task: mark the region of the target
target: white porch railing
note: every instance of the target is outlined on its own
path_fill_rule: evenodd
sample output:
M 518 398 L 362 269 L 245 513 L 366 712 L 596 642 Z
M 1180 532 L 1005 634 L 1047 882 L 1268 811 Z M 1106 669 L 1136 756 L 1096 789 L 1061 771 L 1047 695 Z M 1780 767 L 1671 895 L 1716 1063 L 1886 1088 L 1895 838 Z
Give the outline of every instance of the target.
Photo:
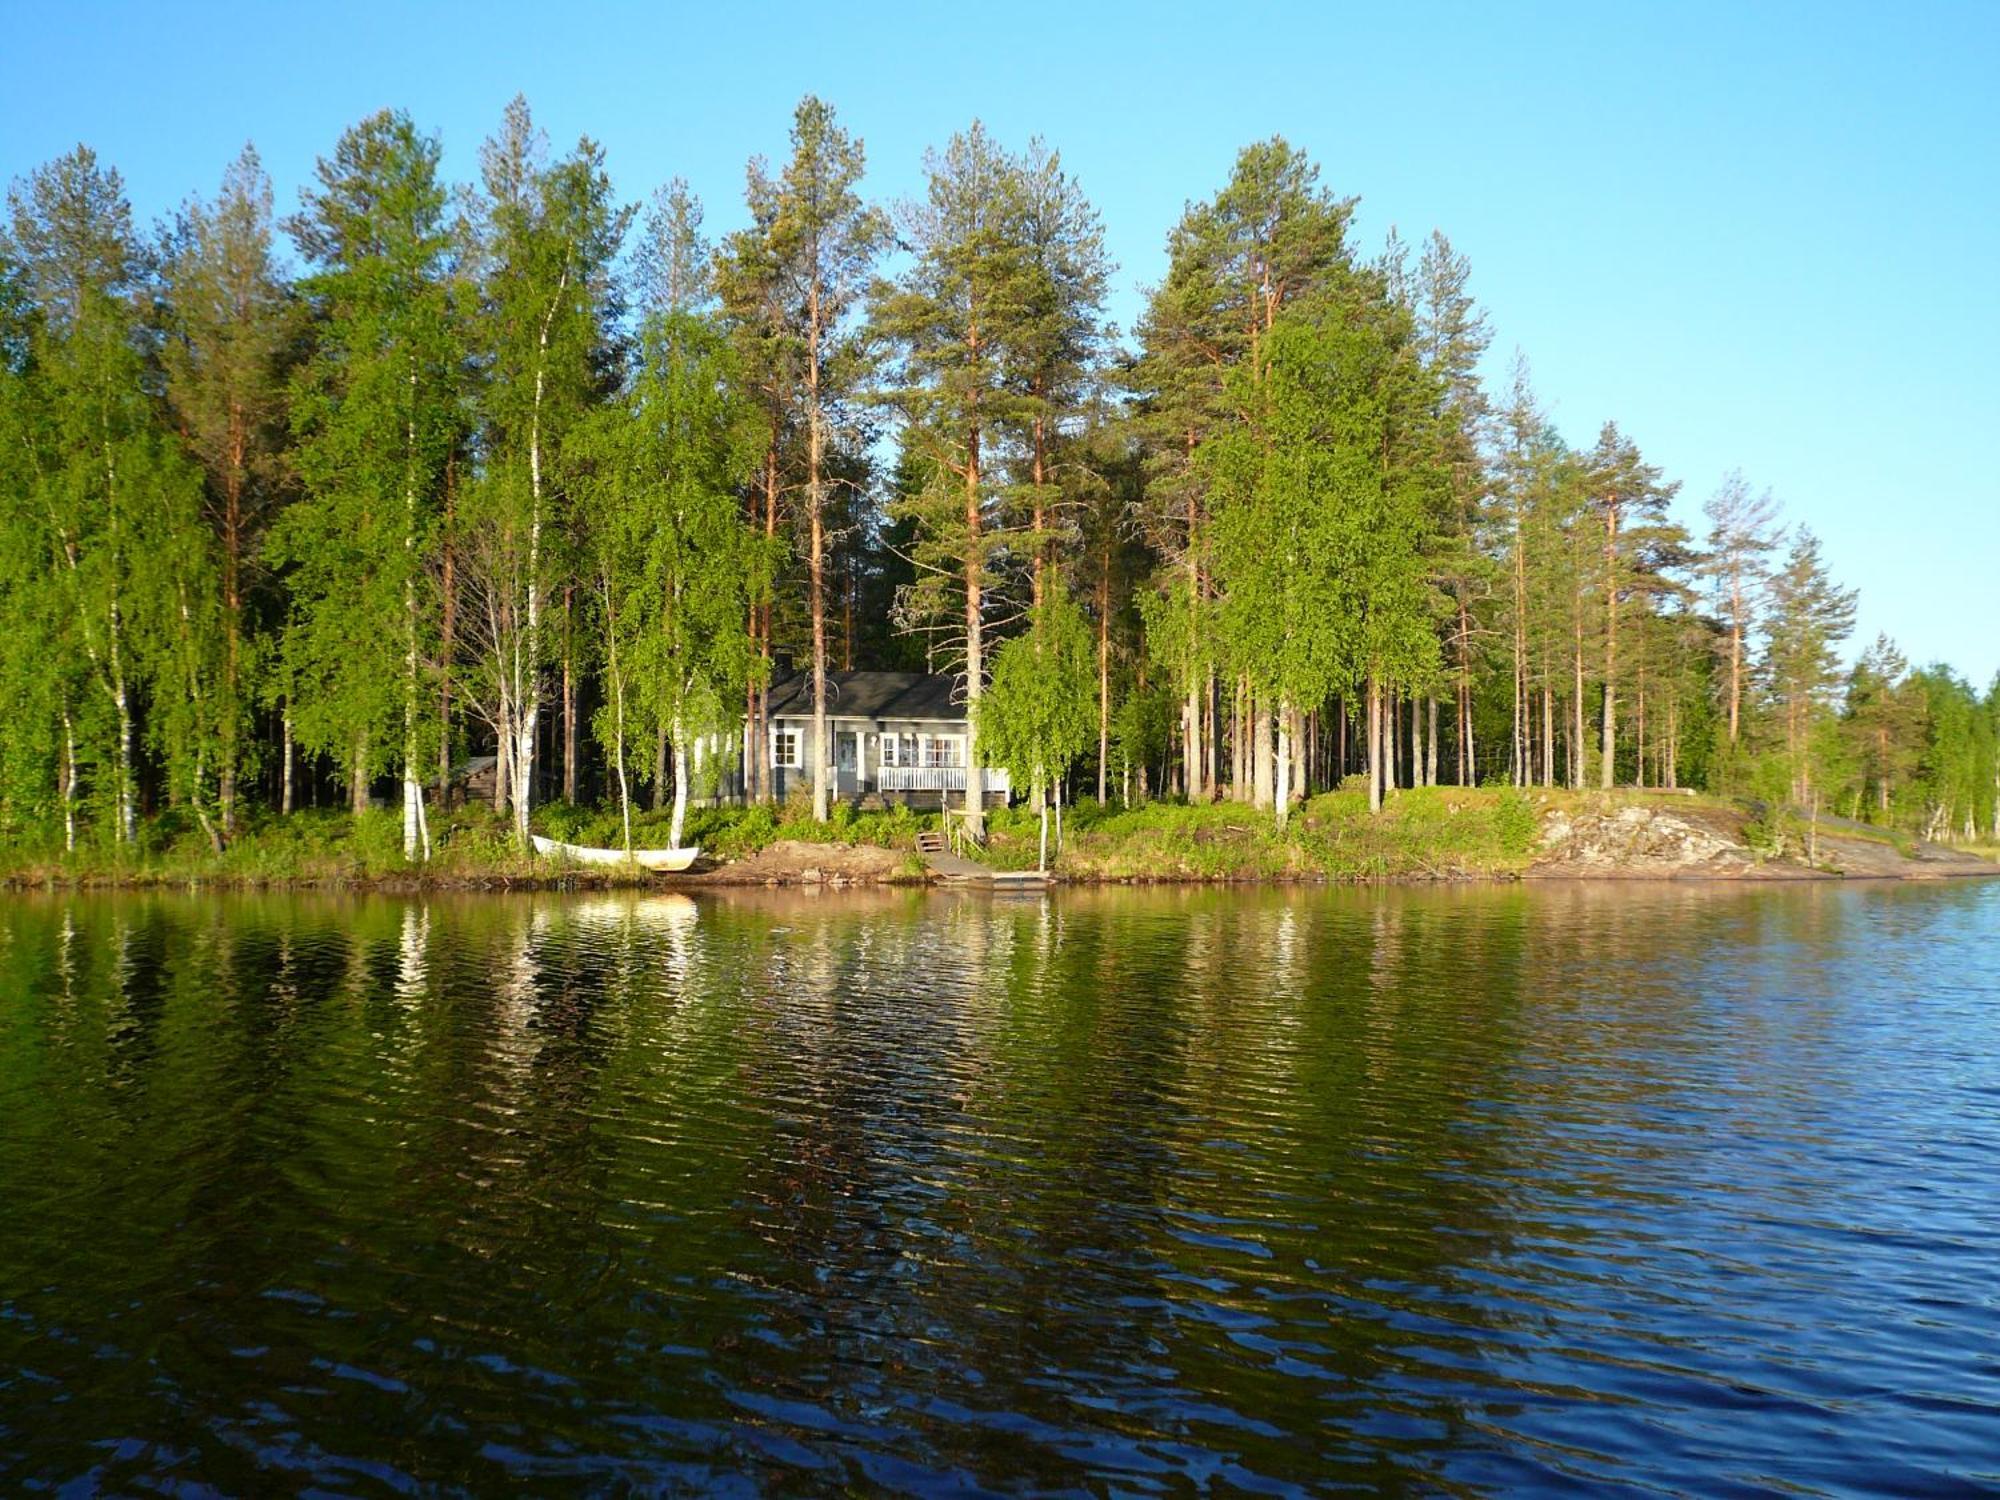
M 875 772 L 877 789 L 883 792 L 933 791 L 963 793 L 966 785 L 966 770 L 962 767 L 920 767 L 882 766 Z M 988 768 L 984 774 L 983 784 L 987 793 L 1006 793 L 1009 789 L 1008 774 L 999 768 Z

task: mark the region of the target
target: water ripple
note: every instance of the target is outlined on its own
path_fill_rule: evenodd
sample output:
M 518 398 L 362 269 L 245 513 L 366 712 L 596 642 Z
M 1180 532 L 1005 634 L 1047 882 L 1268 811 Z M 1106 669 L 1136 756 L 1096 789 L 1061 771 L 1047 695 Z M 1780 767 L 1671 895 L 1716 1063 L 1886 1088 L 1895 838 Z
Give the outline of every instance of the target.
M 1047 902 L 899 895 L 379 900 L 14 899 L 0 922 L 0 1488 L 88 1493 L 874 1492 L 915 1494 L 1330 1493 L 1950 1494 L 2000 1486 L 2000 1212 L 2000 887 L 1253 893 L 1069 892 Z

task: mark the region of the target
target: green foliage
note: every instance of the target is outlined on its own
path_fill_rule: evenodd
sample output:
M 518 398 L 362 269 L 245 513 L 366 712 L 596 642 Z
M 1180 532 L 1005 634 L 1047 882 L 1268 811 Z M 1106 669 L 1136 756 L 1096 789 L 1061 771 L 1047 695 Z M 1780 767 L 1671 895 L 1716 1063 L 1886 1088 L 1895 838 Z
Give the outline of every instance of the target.
M 2000 841 L 2000 683 L 1982 695 L 1942 665 L 1915 670 L 1885 641 L 1847 668 L 1853 602 L 1803 528 L 1776 569 L 1777 503 L 1732 475 L 1709 504 L 1705 554 L 1664 513 L 1674 485 L 1611 423 L 1588 449 L 1568 443 L 1519 375 L 1497 413 L 1477 378 L 1489 337 L 1464 260 L 1443 236 L 1364 261 L 1349 243 L 1353 208 L 1283 139 L 1253 143 L 1176 224 L 1129 363 L 1115 365 L 1102 310 L 1110 270 L 1096 210 L 1049 146 L 1010 151 L 975 125 L 927 157 L 923 198 L 901 208 L 898 278 L 876 280 L 891 218 L 863 195 L 863 145 L 812 97 L 794 111 L 786 159 L 748 173 L 748 225 L 710 257 L 699 204 L 678 181 L 657 194 L 632 260 L 604 152 L 587 138 L 553 160 L 524 100 L 511 103 L 467 190 L 443 180 L 441 143 L 388 110 L 343 133 L 285 221 L 303 266 L 292 282 L 273 252 L 271 187 L 253 151 L 144 243 L 116 173 L 79 147 L 13 185 L 0 252 L 0 840 L 66 870 L 391 869 L 426 853 L 456 867 L 507 868 L 504 823 L 440 809 L 423 788 L 450 757 L 499 743 L 517 836 L 581 722 L 599 731 L 564 767 L 565 794 L 617 807 L 551 805 L 540 825 L 583 842 L 692 840 L 745 851 L 780 837 L 908 840 L 914 814 L 693 809 L 732 773 L 738 719 L 778 652 L 962 674 L 980 763 L 1005 764 L 1025 791 L 1097 777 L 1099 795 L 1184 786 L 1201 807 L 1069 810 L 1070 859 L 1298 876 L 1508 866 L 1533 844 L 1533 803 L 1398 795 L 1371 827 L 1355 822 L 1356 698 L 1380 696 L 1397 722 L 1395 783 L 1426 779 L 1408 725 L 1439 698 L 1433 753 L 1445 779 L 1499 784 L 1701 784 L 1762 801 L 1759 836 L 1775 849 L 1816 809 L 1866 818 L 1900 838 Z M 1270 723 L 1314 727 L 1309 775 L 1343 789 L 1268 836 L 1237 822 Z M 275 827 L 262 808 L 282 755 L 301 802 L 402 774 L 401 846 L 384 815 Z M 899 420 L 894 474 L 875 473 L 878 412 Z M 992 820 L 1009 859 L 1040 819 L 1003 811 Z M 641 812 L 633 792 L 675 788 L 673 813 Z
M 287 636 L 288 670 L 301 688 L 295 729 L 303 744 L 341 759 L 354 777 L 394 764 L 411 784 L 430 761 L 434 723 L 426 713 L 435 613 L 425 606 L 437 544 L 444 463 L 457 438 L 460 346 L 452 302 L 453 244 L 445 213 L 449 192 L 437 174 L 441 146 L 400 112 L 384 111 L 350 129 L 319 167 L 289 228 L 312 273 L 300 285 L 315 315 L 316 348 L 292 393 L 296 459 L 305 494 L 273 530 L 272 559 L 286 568 L 301 627 Z M 405 852 L 420 852 L 419 805 L 406 799 Z
M 981 750 L 990 764 L 1004 767 L 1017 788 L 1041 787 L 1061 779 L 1092 742 L 1096 730 L 1094 653 L 1086 621 L 1064 593 L 1056 590 L 1033 616 L 1028 633 L 1005 643 L 995 659 L 992 684 L 979 709 Z
M 1529 798 L 1520 791 L 1510 789 L 1501 793 L 1494 807 L 1493 825 L 1501 850 L 1510 856 L 1523 856 L 1532 853 L 1539 835 L 1539 818 Z

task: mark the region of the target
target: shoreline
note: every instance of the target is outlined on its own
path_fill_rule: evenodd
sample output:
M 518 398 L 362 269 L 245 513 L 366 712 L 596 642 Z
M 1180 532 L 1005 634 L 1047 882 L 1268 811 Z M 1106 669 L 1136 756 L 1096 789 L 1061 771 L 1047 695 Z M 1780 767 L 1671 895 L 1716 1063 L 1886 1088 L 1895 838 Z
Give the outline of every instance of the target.
M 221 875 L 187 878 L 155 873 L 91 874 L 69 879 L 0 878 L 0 892 L 15 894 L 211 893 L 228 894 L 303 892 L 382 895 L 598 893 L 624 891 L 691 894 L 773 889 L 821 892 L 979 890 L 991 887 L 947 881 L 934 875 L 808 878 L 801 873 L 735 873 L 727 864 L 709 872 L 676 875 L 555 872 L 545 874 L 351 875 L 260 877 Z M 1398 872 L 1377 874 L 1281 873 L 1119 875 L 1051 873 L 1050 888 L 1342 888 L 1480 885 L 1665 885 L 1934 884 L 2000 878 L 2000 864 L 1967 854 L 1963 859 L 1897 872 L 1847 872 L 1771 864 L 1744 870 L 1664 870 L 1618 867 L 1583 870 L 1532 865 L 1519 871 Z
M 1051 883 L 1079 886 L 1336 887 L 1535 883 L 1790 883 L 1869 879 L 1914 883 L 2000 877 L 1992 848 L 1930 844 L 1904 833 L 1830 817 L 1808 820 L 1682 792 L 1428 788 L 1405 791 L 1374 815 L 1356 792 L 1324 793 L 1301 806 L 1284 831 L 1246 804 L 1148 804 L 1075 818 L 1064 851 L 1050 862 Z M 128 863 L 105 859 L 105 852 L 24 860 L 0 873 L 0 889 L 11 891 L 308 891 L 389 894 L 720 890 L 779 887 L 811 890 L 965 888 L 928 865 L 916 848 L 919 821 L 838 819 L 831 828 L 773 818 L 762 808 L 756 814 L 720 814 L 703 835 L 713 851 L 709 868 L 678 874 L 549 864 L 479 822 L 458 823 L 430 866 L 406 866 L 398 849 L 370 839 L 368 824 L 323 820 L 250 829 L 222 855 L 183 841 L 159 844 Z M 998 874 L 1034 869 L 1038 828 L 1019 810 L 994 817 L 980 861 Z

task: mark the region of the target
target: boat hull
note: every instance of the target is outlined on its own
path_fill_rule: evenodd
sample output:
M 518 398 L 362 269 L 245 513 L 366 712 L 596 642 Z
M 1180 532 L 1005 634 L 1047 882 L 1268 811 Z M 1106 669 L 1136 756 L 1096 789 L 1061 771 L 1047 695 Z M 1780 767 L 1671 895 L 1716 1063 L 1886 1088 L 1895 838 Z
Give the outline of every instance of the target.
M 636 866 L 650 871 L 666 873 L 687 870 L 700 855 L 700 847 L 660 849 L 637 849 L 629 851 L 573 845 L 534 835 L 531 840 L 537 852 L 544 856 L 590 866 Z

